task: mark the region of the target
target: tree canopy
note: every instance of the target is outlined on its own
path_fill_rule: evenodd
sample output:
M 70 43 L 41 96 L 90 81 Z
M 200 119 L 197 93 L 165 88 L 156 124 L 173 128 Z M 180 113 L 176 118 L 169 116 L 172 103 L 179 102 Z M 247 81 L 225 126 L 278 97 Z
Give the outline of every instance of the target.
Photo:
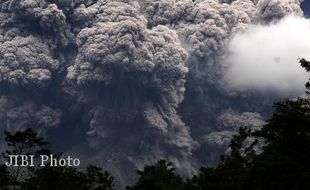
M 37 167 L 30 167 L 14 166 L 8 167 L 4 165 L 0 165 L 0 189 L 3 190 L 19 189 L 24 190 L 98 190 L 112 190 L 114 187 L 114 179 L 111 174 L 99 167 L 90 164 L 85 170 L 75 167 L 71 167 L 67 166 L 63 167 L 60 166 L 54 167 L 47 165 L 43 167 L 35 166 Z M 13 134 L 9 132 L 4 132 L 8 149 L 1 154 L 6 160 L 9 155 L 35 155 L 35 159 L 40 155 L 54 154 L 45 146 L 49 143 L 43 138 L 38 136 L 38 134 L 31 129 L 27 129 L 23 131 L 17 131 Z M 59 154 L 55 156 L 57 159 L 61 156 Z
M 128 190 L 264 190 L 268 189 L 287 190 L 295 190 L 310 189 L 310 99 L 309 95 L 310 91 L 310 81 L 305 85 L 308 95 L 276 103 L 274 106 L 274 111 L 271 117 L 264 126 L 259 129 L 254 130 L 251 128 L 243 127 L 239 128 L 239 133 L 233 136 L 230 145 L 230 153 L 222 156 L 220 162 L 215 167 L 201 167 L 197 174 L 186 179 L 178 174 L 176 169 L 171 162 L 164 160 L 159 160 L 156 164 L 146 166 L 141 170 L 137 170 L 138 178 L 135 184 L 126 188 Z M 11 170 L 5 166 L 0 166 L 0 189 L 7 190 L 12 189 L 35 190 L 50 190 L 54 189 L 65 190 L 112 190 L 114 187 L 113 177 L 107 172 L 96 166 L 88 166 L 86 170 L 70 167 L 48 167 L 35 168 L 24 173 Z M 1 154 L 6 158 L 10 154 L 40 154 L 50 152 L 50 150 L 46 149 L 47 142 L 30 129 L 23 131 L 19 131 L 14 134 L 5 131 L 5 139 L 9 149 Z M 300 64 L 310 73 L 310 63 L 304 59 L 300 59 Z
M 159 189 L 176 189 L 180 190 L 185 187 L 191 190 L 264 190 L 268 189 L 287 190 L 291 190 L 310 189 L 310 164 L 309 160 L 310 156 L 310 100 L 309 95 L 276 103 L 274 106 L 274 111 L 271 118 L 261 129 L 252 131 L 250 128 L 240 128 L 239 133 L 232 138 L 230 145 L 230 153 L 222 156 L 220 163 L 214 167 L 201 167 L 197 174 L 186 181 L 181 178 L 170 168 L 162 161 L 154 165 L 145 167 L 143 172 L 137 171 L 140 177 L 135 185 L 128 189 L 143 190 L 151 189 L 156 186 Z M 310 72 L 310 62 L 304 59 L 300 59 L 301 66 Z M 305 84 L 308 94 L 310 90 L 310 81 Z M 170 171 L 171 175 L 166 176 Z M 177 180 L 179 183 L 172 183 Z

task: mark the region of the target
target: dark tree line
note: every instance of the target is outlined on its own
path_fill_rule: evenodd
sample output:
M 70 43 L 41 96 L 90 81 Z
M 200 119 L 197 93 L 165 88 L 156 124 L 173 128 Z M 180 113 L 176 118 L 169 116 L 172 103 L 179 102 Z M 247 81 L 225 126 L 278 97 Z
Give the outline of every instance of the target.
M 274 112 L 270 120 L 261 129 L 254 131 L 249 128 L 240 128 L 238 134 L 233 137 L 230 144 L 230 154 L 222 156 L 218 165 L 214 167 L 201 167 L 197 174 L 187 179 L 185 179 L 178 175 L 172 163 L 165 160 L 161 160 L 154 164 L 149 166 L 145 166 L 142 171 L 137 171 L 138 177 L 136 183 L 132 186 L 127 188 L 127 190 L 266 190 L 270 189 L 279 190 L 305 190 L 310 189 L 310 98 L 308 94 L 306 97 L 302 97 L 292 100 L 276 103 L 274 107 Z M 96 166 L 88 166 L 86 170 L 82 170 L 72 167 L 53 167 L 29 168 L 25 169 L 21 168 L 9 168 L 5 166 L 0 166 L 0 190 L 18 189 L 29 190 L 112 190 L 114 186 L 113 183 L 113 177 L 107 172 Z M 24 131 L 13 134 L 6 132 L 5 139 L 9 147 L 7 151 L 2 154 L 5 159 L 10 154 L 31 154 L 35 155 L 46 154 L 50 154 L 49 150 L 45 148 L 47 142 L 43 139 L 37 136 L 38 135 L 29 129 Z M 302 58 L 301 65 L 308 71 L 310 71 L 310 63 Z M 310 81 L 306 85 L 307 93 L 310 94 Z
M 136 184 L 126 189 L 131 190 L 214 190 L 266 190 L 270 189 L 277 190 L 306 190 L 310 189 L 310 99 L 309 95 L 310 91 L 310 81 L 306 83 L 307 96 L 274 104 L 274 112 L 270 120 L 260 130 L 252 131 L 247 128 L 240 128 L 238 134 L 234 136 L 230 144 L 230 154 L 222 156 L 220 163 L 214 167 L 202 167 L 197 174 L 186 180 L 182 179 L 176 172 L 169 162 L 161 161 L 154 165 L 145 167 L 143 171 L 138 171 L 139 178 Z M 310 62 L 304 59 L 300 59 L 301 66 L 310 72 Z
M 8 167 L 5 165 L 0 165 L 0 190 L 112 190 L 114 186 L 114 179 L 107 171 L 103 171 L 102 168 L 96 166 L 90 165 L 84 170 L 74 167 L 52 167 L 47 164 L 45 167 L 32 167 L 12 166 Z M 8 149 L 2 153 L 3 159 L 8 159 L 9 155 L 34 155 L 34 160 L 37 161 L 40 155 L 48 155 L 52 154 L 50 150 L 45 147 L 49 143 L 44 139 L 38 136 L 35 132 L 30 129 L 27 129 L 23 131 L 17 131 L 14 135 L 9 132 L 5 132 L 5 139 Z M 58 155 L 53 155 L 57 158 L 60 158 L 60 154 Z M 20 159 L 18 164 L 22 164 Z

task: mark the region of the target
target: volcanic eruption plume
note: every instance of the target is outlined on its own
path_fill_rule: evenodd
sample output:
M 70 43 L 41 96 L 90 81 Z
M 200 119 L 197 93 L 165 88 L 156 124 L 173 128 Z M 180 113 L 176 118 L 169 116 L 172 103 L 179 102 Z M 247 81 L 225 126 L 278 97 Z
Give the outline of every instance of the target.
M 60 141 L 56 134 L 60 134 L 68 140 L 67 144 L 58 148 L 79 156 L 87 163 L 101 164 L 114 174 L 121 185 L 130 181 L 134 170 L 162 158 L 171 159 L 183 174 L 188 174 L 196 170 L 198 165 L 217 162 L 219 154 L 224 152 L 231 137 L 239 126 L 252 126 L 257 127 L 263 124 L 271 109 L 272 102 L 291 95 L 288 91 L 303 88 L 298 86 L 300 82 L 294 83 L 288 88 L 274 88 L 276 92 L 271 92 L 265 89 L 273 87 L 286 76 L 286 72 L 281 72 L 262 82 L 252 74 L 248 78 L 245 72 L 251 73 L 253 65 L 262 63 L 250 58 L 259 51 L 266 57 L 262 66 L 262 74 L 268 73 L 270 65 L 276 71 L 288 65 L 294 70 L 299 66 L 291 61 L 299 59 L 301 49 L 307 49 L 310 45 L 304 44 L 305 48 L 295 45 L 300 42 L 300 38 L 287 44 L 276 44 L 272 49 L 277 56 L 275 60 L 269 53 L 264 54 L 254 42 L 258 37 L 257 30 L 268 32 L 270 28 L 276 30 L 282 27 L 288 15 L 300 22 L 296 25 L 307 27 L 309 21 L 302 18 L 301 0 L 68 0 L 2 0 L 0 4 L 0 110 L 1 130 L 15 130 L 30 127 L 34 128 L 53 141 Z M 277 63 L 285 59 L 286 51 L 277 47 L 285 45 L 298 47 L 291 60 L 283 65 Z M 291 78 L 304 77 L 300 72 L 292 72 Z M 240 44 L 245 38 L 250 44 Z M 242 53 L 246 48 L 249 52 L 246 56 Z M 241 87 L 239 81 L 247 83 Z

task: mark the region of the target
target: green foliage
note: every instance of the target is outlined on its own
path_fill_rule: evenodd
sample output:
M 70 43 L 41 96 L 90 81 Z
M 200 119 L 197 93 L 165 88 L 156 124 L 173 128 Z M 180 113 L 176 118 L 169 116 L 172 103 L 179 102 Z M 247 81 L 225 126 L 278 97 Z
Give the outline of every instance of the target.
M 76 168 L 70 167 L 51 167 L 47 166 L 36 170 L 34 176 L 28 179 L 23 185 L 23 190 L 31 190 L 35 189 L 44 190 L 53 190 L 57 189 L 66 190 L 112 190 L 114 186 L 113 182 L 113 178 L 108 172 L 104 171 L 99 167 L 91 165 L 87 167 L 86 173 L 81 171 Z
M 275 110 L 272 117 L 269 121 L 261 130 L 254 132 L 249 131 L 244 128 L 240 128 L 239 134 L 233 138 L 230 145 L 231 151 L 229 155 L 223 156 L 222 160 L 219 165 L 213 168 L 201 168 L 198 174 L 191 179 L 192 186 L 199 190 L 227 190 L 263 190 L 267 189 L 288 190 L 310 189 L 310 164 L 309 160 L 310 156 L 310 100 L 307 98 L 299 98 L 295 100 L 291 100 L 275 104 Z M 245 148 L 243 142 L 248 138 L 257 138 L 264 139 L 266 144 L 262 149 L 262 153 L 258 154 L 255 152 L 254 147 L 257 143 L 257 140 Z
M 0 168 L 0 189 L 3 190 L 8 190 L 10 184 L 11 178 L 10 180 L 10 175 L 5 165 L 1 165 Z
M 4 132 L 5 136 L 5 141 L 7 142 L 8 150 L 2 153 L 2 154 L 6 159 L 8 155 L 34 155 L 38 156 L 44 154 L 50 154 L 50 150 L 43 148 L 45 146 L 49 143 L 42 138 L 37 136 L 37 134 L 31 129 L 27 129 L 23 131 L 18 131 L 14 134 L 9 133 L 11 132 L 6 131 Z
M 310 189 L 310 165 L 309 161 L 310 153 L 310 100 L 307 98 L 299 98 L 296 100 L 291 100 L 276 104 L 274 113 L 268 124 L 264 126 L 262 130 L 256 133 L 255 135 L 266 139 L 267 144 L 263 149 L 263 153 L 256 156 L 251 170 L 250 181 L 253 185 L 262 189 L 270 188 L 277 189 Z
M 301 59 L 300 62 L 302 67 L 304 67 L 307 72 L 310 72 L 310 61 L 308 61 L 305 59 Z M 309 95 L 310 91 L 310 81 L 309 81 L 305 84 L 307 90 L 308 90 L 307 92 Z
M 86 189 L 84 180 L 84 175 L 75 168 L 65 167 L 50 167 L 46 166 L 48 167 L 39 168 L 35 171 L 33 176 L 25 181 L 22 186 L 24 190 L 40 189 L 41 190 L 53 190 L 57 189 L 68 190 L 82 190 Z
M 276 103 L 274 107 L 274 112 L 270 120 L 260 130 L 252 131 L 248 128 L 240 128 L 238 134 L 233 137 L 230 144 L 230 154 L 222 156 L 220 163 L 214 167 L 204 167 L 200 168 L 199 173 L 185 183 L 176 173 L 170 162 L 161 161 L 152 166 L 146 166 L 143 171 L 137 171 L 140 176 L 136 184 L 127 190 L 172 190 L 176 189 L 199 190 L 265 190 L 269 189 L 284 190 L 299 190 L 310 189 L 310 96 Z M 303 59 L 299 63 L 309 72 L 310 70 L 310 62 Z M 259 143 L 262 147 L 259 153 L 255 149 Z M 310 81 L 305 86 L 310 94 Z
M 127 187 L 127 190 L 177 190 L 184 189 L 186 184 L 180 176 L 176 174 L 175 168 L 173 166 L 171 162 L 167 162 L 166 160 L 161 160 L 156 163 L 156 164 L 149 166 L 145 166 L 143 171 L 137 171 L 138 175 L 140 176 L 137 182 L 134 186 L 130 187 Z
M 275 109 L 271 118 L 265 126 L 260 130 L 252 132 L 244 128 L 240 128 L 239 134 L 233 138 L 230 145 L 231 153 L 223 157 L 219 165 L 213 168 L 201 168 L 198 174 L 192 178 L 191 182 L 195 189 L 203 190 L 218 189 L 259 190 L 271 189 L 284 190 L 289 190 L 310 189 L 310 164 L 309 160 L 310 154 L 310 101 L 309 97 L 304 97 L 277 103 L 275 105 Z M 264 139 L 265 145 L 262 149 L 262 153 L 257 154 L 254 148 L 258 143 L 258 139 Z M 310 71 L 310 63 L 302 58 L 301 65 L 308 71 Z M 244 141 L 249 138 L 255 138 L 256 140 L 244 149 Z M 310 83 L 308 82 L 305 87 L 310 90 Z
M 225 189 L 234 190 L 242 190 L 245 185 L 245 181 L 244 180 L 249 172 L 248 169 L 255 154 L 253 148 L 254 145 L 256 145 L 257 141 L 255 141 L 248 147 L 243 150 L 240 150 L 244 147 L 243 142 L 251 135 L 251 131 L 246 128 L 239 128 L 239 134 L 233 136 L 230 145 L 230 150 L 231 150 L 229 155 L 223 155 L 219 164 L 215 167 L 204 167 L 200 168 L 198 174 L 193 176 L 192 180 L 190 182 L 194 189 L 201 190 L 227 190 Z
M 297 190 L 310 189 L 310 99 L 309 96 L 276 103 L 273 115 L 266 125 L 262 126 L 260 130 L 252 131 L 248 128 L 240 128 L 239 133 L 232 138 L 230 145 L 230 154 L 222 156 L 219 164 L 214 167 L 202 167 L 196 175 L 186 181 L 176 173 L 176 171 L 171 162 L 161 160 L 153 165 L 147 166 L 141 171 L 136 171 L 139 177 L 136 183 L 132 186 L 127 188 L 127 190 L 265 190 L 269 189 L 284 190 Z M 35 168 L 25 177 L 21 178 L 4 166 L 0 166 L 0 190 L 7 190 L 11 187 L 17 186 L 24 190 L 112 190 L 114 186 L 113 181 L 113 177 L 107 172 L 96 166 L 88 166 L 87 171 L 82 171 L 77 168 L 65 167 L 49 167 Z M 13 134 L 5 132 L 5 139 L 9 148 L 3 154 L 4 158 L 11 154 L 32 154 L 36 155 L 51 152 L 43 147 L 48 144 L 44 139 L 39 137 L 31 130 L 29 129 L 24 131 Z M 310 62 L 300 59 L 301 65 L 308 71 L 310 71 Z M 259 143 L 264 145 L 258 153 L 256 149 Z M 307 82 L 306 87 L 310 94 L 310 82 Z
M 87 167 L 86 171 L 81 171 L 80 169 L 72 167 L 53 167 L 49 166 L 43 167 L 28 167 L 14 166 L 8 167 L 4 166 L 0 166 L 0 189 L 3 190 L 15 189 L 30 190 L 103 190 L 112 190 L 114 187 L 114 178 L 107 172 L 96 166 L 91 165 Z M 48 143 L 44 138 L 38 137 L 37 133 L 29 129 L 22 131 L 18 131 L 12 135 L 10 132 L 5 132 L 5 138 L 8 148 L 2 155 L 6 160 L 9 155 L 35 155 L 35 159 L 40 155 L 46 155 L 51 154 L 51 150 L 44 148 Z
M 35 155 L 35 159 L 39 157 L 39 155 L 46 155 L 52 152 L 44 147 L 49 143 L 47 141 L 40 137 L 31 129 L 27 129 L 23 131 L 18 131 L 13 134 L 7 131 L 4 132 L 6 142 L 8 147 L 6 151 L 1 153 L 4 159 L 8 159 L 10 155 Z M 12 166 L 7 168 L 9 173 L 10 184 L 14 190 L 23 183 L 25 179 L 29 177 L 33 171 L 33 168 L 29 167 L 25 168 L 20 166 Z M 20 159 L 18 163 L 20 165 Z
M 86 177 L 87 181 L 87 188 L 93 190 L 112 190 L 114 186 L 114 178 L 106 171 L 104 171 L 100 168 L 96 166 L 91 165 L 87 167 Z

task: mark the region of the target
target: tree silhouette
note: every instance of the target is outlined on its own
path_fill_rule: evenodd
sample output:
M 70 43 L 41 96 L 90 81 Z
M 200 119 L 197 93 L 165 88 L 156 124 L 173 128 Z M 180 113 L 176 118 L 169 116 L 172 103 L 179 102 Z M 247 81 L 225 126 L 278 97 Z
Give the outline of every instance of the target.
M 138 177 L 137 181 L 133 186 L 125 188 L 128 190 L 264 190 L 268 189 L 285 190 L 297 190 L 310 189 L 310 96 L 310 81 L 305 84 L 307 91 L 307 96 L 284 101 L 275 104 L 272 116 L 264 126 L 260 130 L 253 131 L 248 128 L 240 128 L 238 134 L 233 136 L 230 145 L 230 153 L 222 156 L 218 165 L 214 167 L 201 167 L 197 174 L 185 181 L 182 177 L 178 175 L 172 163 L 165 160 L 161 160 L 152 165 L 145 166 L 143 170 L 137 171 Z M 16 168 L 11 170 L 4 166 L 0 166 L 0 190 L 7 190 L 12 189 L 35 190 L 111 190 L 114 188 L 114 179 L 109 173 L 96 166 L 88 166 L 86 170 L 70 167 L 35 167 L 28 171 Z M 5 139 L 9 149 L 1 154 L 6 158 L 12 154 L 18 155 L 25 154 L 42 155 L 50 152 L 46 147 L 47 142 L 30 129 L 12 134 L 5 131 Z M 302 58 L 299 63 L 310 73 L 310 62 Z M 259 146 L 261 151 L 256 151 Z
M 127 190 L 174 190 L 185 189 L 186 184 L 180 176 L 176 174 L 175 168 L 174 168 L 172 163 L 165 160 L 159 160 L 156 164 L 144 167 L 143 171 L 137 171 L 139 178 L 137 182 L 134 186 L 130 187 L 127 187 Z
M 23 185 L 23 190 L 31 190 L 35 189 L 44 190 L 53 190 L 57 189 L 66 190 L 112 190 L 114 186 L 114 180 L 112 176 L 108 172 L 104 171 L 99 167 L 91 165 L 87 167 L 86 172 L 82 172 L 76 168 L 70 167 L 52 167 L 48 166 L 35 170 L 35 175 L 27 180 Z
M 192 178 L 191 182 L 194 189 L 203 190 L 223 189 L 254 190 L 276 189 L 279 190 L 291 190 L 310 189 L 310 164 L 309 160 L 310 154 L 310 101 L 309 96 L 304 97 L 277 103 L 275 105 L 273 115 L 266 125 L 259 130 L 254 132 L 241 128 L 238 135 L 233 138 L 230 145 L 231 151 L 229 155 L 223 156 L 222 161 L 215 167 L 201 168 L 198 174 Z M 244 149 L 243 143 L 248 138 L 264 139 L 265 144 L 260 153 L 257 153 L 254 148 L 258 141 L 257 139 Z M 310 70 L 310 63 L 302 58 L 301 65 L 309 72 Z M 306 86 L 309 94 L 310 83 L 308 82 Z
M 95 190 L 112 190 L 114 186 L 114 182 L 113 184 L 114 178 L 106 171 L 104 171 L 100 168 L 96 166 L 91 165 L 87 167 L 86 173 L 87 185 L 88 189 Z
M 37 167 L 27 167 L 15 166 L 7 167 L 3 164 L 0 168 L 0 189 L 3 190 L 15 189 L 30 190 L 103 190 L 113 190 L 114 186 L 114 179 L 107 171 L 103 171 L 100 167 L 89 165 L 85 171 L 75 167 L 54 167 L 47 165 L 43 167 L 35 166 Z M 32 129 L 27 129 L 23 131 L 18 131 L 13 134 L 9 132 L 5 131 L 5 140 L 7 143 L 8 149 L 2 153 L 3 157 L 6 159 L 11 155 L 35 155 L 35 159 L 42 155 L 47 155 L 52 154 L 50 150 L 45 147 L 48 143 L 45 139 L 40 137 Z M 56 158 L 60 158 L 59 154 Z
M 44 147 L 49 143 L 47 141 L 40 137 L 31 129 L 27 129 L 23 131 L 18 131 L 13 134 L 7 131 L 4 132 L 5 138 L 7 145 L 8 149 L 4 152 L 2 152 L 2 156 L 7 160 L 9 157 L 9 155 L 18 155 L 16 156 L 25 155 L 34 155 L 34 159 L 37 159 L 41 155 L 46 155 L 51 154 L 50 150 Z M 30 167 L 25 167 L 19 166 L 22 162 L 18 159 L 18 166 L 11 166 L 9 167 L 10 181 L 10 185 L 12 186 L 12 190 L 18 188 L 25 179 L 30 176 L 34 168 Z
M 10 181 L 11 181 L 9 172 L 8 171 L 6 166 L 5 165 L 1 165 L 0 168 L 0 189 L 3 190 L 7 190 L 9 189 Z
M 245 185 L 244 180 L 248 174 L 249 170 L 251 166 L 254 155 L 255 155 L 253 147 L 257 144 L 257 141 L 253 141 L 250 145 L 244 149 L 244 142 L 251 134 L 251 130 L 245 127 L 241 127 L 243 128 L 239 128 L 239 133 L 233 136 L 230 145 L 230 154 L 222 156 L 219 164 L 215 167 L 201 167 L 197 175 L 194 175 L 190 182 L 193 188 L 191 189 L 204 190 L 224 190 L 228 189 L 233 190 L 242 190 Z

